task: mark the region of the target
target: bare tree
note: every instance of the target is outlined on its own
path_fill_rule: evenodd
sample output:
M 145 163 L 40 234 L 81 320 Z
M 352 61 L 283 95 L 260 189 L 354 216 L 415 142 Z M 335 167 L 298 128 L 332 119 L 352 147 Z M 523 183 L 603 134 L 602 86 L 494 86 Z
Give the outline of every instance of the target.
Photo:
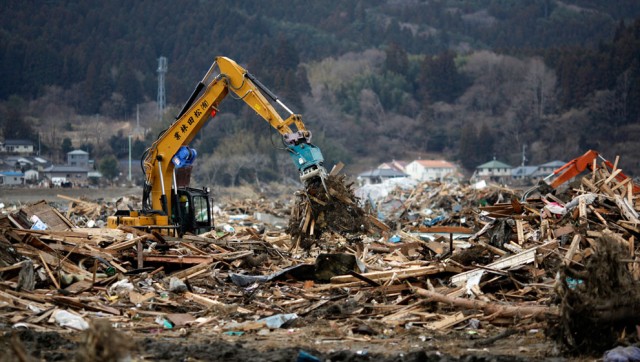
M 359 100 L 360 116 L 364 119 L 379 124 L 384 120 L 385 116 L 384 109 L 377 94 L 373 90 L 369 89 L 362 89 L 360 93 Z
M 223 158 L 215 154 L 202 157 L 198 160 L 198 167 L 195 168 L 195 177 L 198 182 L 204 185 L 210 186 L 214 186 L 219 182 L 218 177 L 220 173 L 220 170 L 224 167 L 225 161 Z
M 528 63 L 528 71 L 525 78 L 525 82 L 526 86 L 525 90 L 529 92 L 532 100 L 532 110 L 536 120 L 539 121 L 544 117 L 546 111 L 552 107 L 554 103 L 554 95 L 556 87 L 556 77 L 555 72 L 551 69 L 547 68 L 542 59 L 538 57 L 529 59 Z
M 252 158 L 245 154 L 238 154 L 227 158 L 226 159 L 224 170 L 224 173 L 229 176 L 232 188 L 236 186 L 238 180 L 238 176 L 241 170 L 251 165 Z

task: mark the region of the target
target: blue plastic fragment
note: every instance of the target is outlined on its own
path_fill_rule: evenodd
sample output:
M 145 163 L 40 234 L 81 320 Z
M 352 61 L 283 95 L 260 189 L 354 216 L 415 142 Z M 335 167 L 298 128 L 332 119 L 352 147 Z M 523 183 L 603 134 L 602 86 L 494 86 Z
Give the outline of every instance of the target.
M 583 280 L 579 279 L 575 279 L 570 277 L 566 277 L 566 279 L 565 279 L 567 284 L 570 289 L 575 289 L 579 286 L 577 285 L 581 285 L 585 282 Z
M 308 353 L 308 352 L 301 350 L 300 350 L 297 357 L 296 362 L 320 362 L 321 360 L 317 357 Z
M 605 352 L 603 357 L 603 361 L 608 362 L 623 362 L 640 361 L 640 348 L 633 346 L 622 347 L 621 345 L 610 350 Z
M 240 331 L 227 331 L 223 333 L 223 334 L 231 336 L 240 336 L 244 334 L 244 332 Z
M 437 216 L 437 217 L 430 220 L 424 220 L 423 223 L 426 226 L 433 226 L 440 222 L 445 220 L 445 216 L 444 216 L 440 215 L 442 216 Z

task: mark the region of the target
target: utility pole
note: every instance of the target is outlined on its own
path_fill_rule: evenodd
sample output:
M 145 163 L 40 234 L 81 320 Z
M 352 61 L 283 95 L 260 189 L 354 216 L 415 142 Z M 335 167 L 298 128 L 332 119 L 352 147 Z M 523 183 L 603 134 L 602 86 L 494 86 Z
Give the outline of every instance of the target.
M 128 136 L 128 144 L 129 148 L 128 153 L 128 181 L 131 182 L 132 178 L 132 136 L 130 133 Z
M 157 98 L 158 116 L 158 120 L 161 121 L 166 105 L 165 82 L 165 75 L 167 72 L 168 67 L 167 64 L 167 57 L 161 56 L 158 60 L 158 66 L 157 70 L 158 76 L 158 91 Z

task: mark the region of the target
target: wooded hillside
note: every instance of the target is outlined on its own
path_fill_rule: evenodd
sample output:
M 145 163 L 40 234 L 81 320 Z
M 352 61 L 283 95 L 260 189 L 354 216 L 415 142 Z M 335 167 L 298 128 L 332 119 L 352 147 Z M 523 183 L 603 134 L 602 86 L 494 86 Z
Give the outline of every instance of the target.
M 142 126 L 152 129 L 146 140 L 136 142 L 136 155 L 169 124 L 217 54 L 238 60 L 297 112 L 301 113 L 330 164 L 342 160 L 355 172 L 392 158 L 447 157 L 470 169 L 493 157 L 515 165 L 520 163 L 523 146 L 530 164 L 558 159 L 568 160 L 593 147 L 611 158 L 621 154 L 625 171 L 633 175 L 640 172 L 638 140 L 640 103 L 640 2 L 621 0 L 612 5 L 605 0 L 465 1 L 276 1 L 272 0 L 232 1 L 67 1 L 45 2 L 9 0 L 0 15 L 0 124 L 3 138 L 41 138 L 45 156 L 59 158 L 68 147 L 84 147 L 97 159 L 105 155 L 125 156 L 129 122 L 135 126 L 137 105 Z M 225 100 L 221 114 L 205 128 L 195 145 L 203 156 L 197 174 L 201 182 L 233 184 L 243 180 L 285 180 L 294 172 L 273 131 L 239 101 Z M 168 109 L 163 121 L 158 123 L 154 103 L 157 91 L 157 57 L 170 59 L 166 82 Z

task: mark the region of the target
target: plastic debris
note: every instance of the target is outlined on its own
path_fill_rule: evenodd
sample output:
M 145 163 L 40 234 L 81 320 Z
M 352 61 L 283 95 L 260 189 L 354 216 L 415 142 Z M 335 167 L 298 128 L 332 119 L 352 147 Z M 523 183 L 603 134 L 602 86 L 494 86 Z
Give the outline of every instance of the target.
M 53 313 L 52 317 L 53 317 L 57 324 L 63 327 L 67 327 L 78 330 L 85 330 L 89 328 L 89 324 L 80 316 L 69 312 L 64 310 L 58 310 Z
M 173 277 L 170 280 L 170 284 L 169 289 L 171 292 L 178 293 L 183 293 L 188 291 L 187 285 L 181 280 L 179 278 Z
M 619 346 L 605 352 L 603 358 L 603 362 L 623 362 L 640 361 L 640 348 L 633 346 L 621 347 L 623 346 Z
M 296 313 L 291 313 L 289 314 L 279 314 L 258 320 L 260 322 L 264 322 L 268 328 L 275 329 L 279 328 L 286 323 L 299 317 Z

